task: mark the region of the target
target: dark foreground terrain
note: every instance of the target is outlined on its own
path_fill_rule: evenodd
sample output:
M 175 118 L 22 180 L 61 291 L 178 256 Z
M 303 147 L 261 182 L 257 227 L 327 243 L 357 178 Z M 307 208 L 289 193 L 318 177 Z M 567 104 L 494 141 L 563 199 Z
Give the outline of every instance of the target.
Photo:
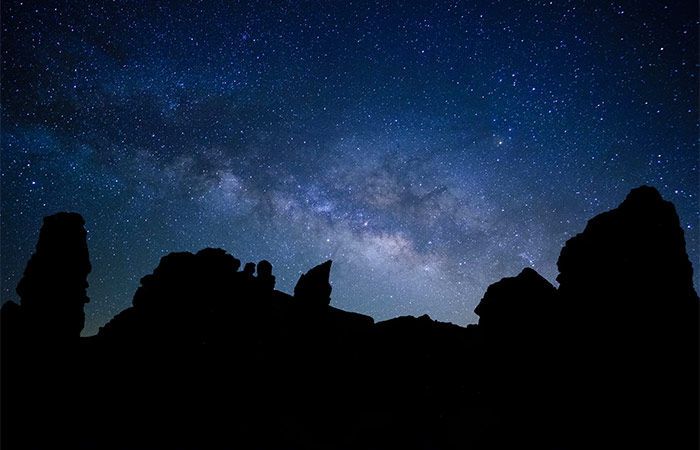
M 117 315 L 93 337 L 81 338 L 90 264 L 83 219 L 74 212 L 45 217 L 36 249 L 17 288 L 22 303 L 7 302 L 2 309 L 2 449 L 371 449 L 630 448 L 697 449 L 699 445 L 699 300 L 692 283 L 692 268 L 675 208 L 654 189 L 644 186 L 632 191 L 618 208 L 591 219 L 584 231 L 567 242 L 558 261 L 558 290 L 530 268 L 490 286 L 476 309 L 480 323 L 465 328 L 423 317 L 401 317 L 376 324 L 370 317 L 331 307 L 330 260 L 301 276 L 292 295 L 276 291 L 272 265 L 266 261 L 244 265 L 220 248 L 164 256 L 153 273 L 144 277 L 130 307 Z

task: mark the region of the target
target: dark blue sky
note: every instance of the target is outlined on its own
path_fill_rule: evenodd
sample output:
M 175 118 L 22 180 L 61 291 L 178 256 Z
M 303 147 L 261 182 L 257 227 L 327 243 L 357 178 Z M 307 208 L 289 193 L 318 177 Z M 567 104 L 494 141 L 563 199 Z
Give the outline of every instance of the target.
M 488 285 L 529 265 L 554 282 L 560 247 L 594 215 L 619 205 L 631 188 L 648 183 L 677 205 L 693 265 L 698 262 L 698 14 L 696 2 L 484 2 L 464 1 L 442 2 L 24 2 L 2 1 L 2 300 L 17 299 L 14 289 L 34 248 L 43 216 L 65 210 L 80 212 L 86 218 L 93 271 L 89 278 L 86 334 L 90 334 L 129 304 L 140 280 L 169 252 L 220 246 L 244 261 L 271 260 L 279 289 L 291 292 L 300 273 L 332 257 L 333 305 L 382 319 L 411 313 L 465 325 L 476 320 L 473 310 Z

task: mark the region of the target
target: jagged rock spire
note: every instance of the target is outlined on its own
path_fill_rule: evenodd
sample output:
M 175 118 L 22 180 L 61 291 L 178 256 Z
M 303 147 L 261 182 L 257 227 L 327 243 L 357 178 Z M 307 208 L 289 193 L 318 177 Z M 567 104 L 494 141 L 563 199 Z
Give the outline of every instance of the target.
M 294 298 L 302 301 L 303 303 L 314 306 L 328 306 L 330 303 L 330 296 L 332 288 L 329 282 L 330 271 L 333 260 L 329 260 L 311 269 L 305 274 L 301 275 L 294 289 Z

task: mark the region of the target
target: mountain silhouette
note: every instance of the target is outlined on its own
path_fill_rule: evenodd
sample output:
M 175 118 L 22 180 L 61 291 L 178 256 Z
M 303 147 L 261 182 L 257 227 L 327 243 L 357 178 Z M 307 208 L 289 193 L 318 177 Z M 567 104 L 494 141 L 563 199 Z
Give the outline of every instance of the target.
M 675 208 L 654 189 L 644 186 L 631 191 L 620 207 L 592 218 L 582 233 L 567 241 L 558 261 L 558 289 L 530 268 L 490 285 L 475 310 L 480 322 L 466 327 L 435 321 L 428 317 L 401 317 L 377 323 L 370 317 L 332 307 L 331 260 L 302 273 L 292 295 L 275 290 L 274 265 L 266 260 L 244 264 L 221 248 L 164 255 L 154 272 L 143 277 L 130 307 L 116 315 L 94 336 L 81 338 L 90 264 L 83 218 L 72 212 L 45 217 L 36 249 L 17 288 L 21 303 L 6 302 L 1 309 L 2 449 L 78 448 L 83 449 L 334 449 L 663 448 L 698 448 L 700 395 L 699 300 L 692 283 L 692 271 Z

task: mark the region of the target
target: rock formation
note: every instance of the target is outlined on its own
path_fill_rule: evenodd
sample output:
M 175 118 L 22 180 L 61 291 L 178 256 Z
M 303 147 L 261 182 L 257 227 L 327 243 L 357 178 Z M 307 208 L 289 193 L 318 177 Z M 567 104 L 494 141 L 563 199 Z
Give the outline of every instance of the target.
M 88 286 L 87 276 L 91 270 L 83 218 L 77 213 L 59 213 L 45 218 L 35 252 L 32 256 L 17 287 L 17 292 L 21 299 L 21 307 L 26 326 L 35 334 L 47 334 L 53 339 L 77 339 L 84 326 L 85 315 L 83 310 L 84 304 L 89 301 L 86 292 Z
M 568 241 L 559 258 L 558 290 L 530 268 L 490 286 L 475 310 L 480 322 L 467 328 L 422 317 L 401 317 L 374 324 L 373 318 L 331 307 L 330 260 L 301 275 L 292 296 L 276 290 L 270 262 L 245 264 L 219 248 L 165 255 L 152 273 L 142 278 L 131 307 L 118 314 L 93 337 L 79 339 L 89 263 L 82 218 L 72 213 L 46 217 L 37 248 L 18 287 L 22 305 L 7 302 L 0 313 L 2 338 L 2 440 L 3 448 L 261 448 L 416 448 L 452 449 L 541 448 L 545 449 L 622 448 L 698 448 L 699 396 L 698 299 L 692 284 L 692 269 L 674 207 L 650 187 L 634 189 L 620 207 L 593 218 L 583 232 Z
M 565 369 L 575 375 L 570 381 L 579 386 L 566 401 L 578 405 L 570 434 L 596 429 L 599 433 L 588 433 L 591 442 L 605 434 L 617 439 L 611 445 L 631 447 L 643 445 L 680 449 L 689 442 L 697 442 L 699 358 L 699 301 L 692 284 L 692 266 L 686 253 L 684 235 L 673 204 L 664 200 L 654 188 L 643 186 L 632 190 L 619 208 L 598 215 L 589 221 L 584 231 L 567 242 L 558 261 L 560 286 L 556 296 L 563 309 L 560 320 L 569 351 L 563 361 Z M 587 412 L 597 409 L 602 404 L 606 405 L 594 418 Z M 647 431 L 639 436 L 640 429 Z
M 583 232 L 567 241 L 558 261 L 560 292 L 573 300 L 594 301 L 602 317 L 625 315 L 637 311 L 642 314 L 653 313 L 653 317 L 659 318 L 668 313 L 677 314 L 676 306 L 691 303 L 697 298 L 692 282 L 692 267 L 685 250 L 684 234 L 672 202 L 664 201 L 656 189 L 647 186 L 643 186 L 631 191 L 623 203 L 616 209 L 601 214 L 590 220 Z M 603 302 L 605 298 L 609 299 L 616 298 L 615 302 Z M 662 297 L 671 299 L 662 302 Z
M 204 340 L 213 331 L 219 332 L 225 325 L 218 322 L 234 315 L 234 308 L 245 309 L 245 303 L 250 303 L 249 295 L 250 283 L 238 271 L 240 261 L 221 249 L 206 248 L 194 254 L 187 252 L 172 253 L 162 258 L 153 273 L 143 277 L 133 299 L 133 307 L 119 314 L 99 331 L 100 336 L 111 339 L 140 339 L 149 342 L 160 340 L 188 342 L 192 344 Z
M 249 262 L 247 263 L 246 263 L 243 270 L 243 274 L 246 276 L 251 277 L 254 275 L 255 271 L 255 263 Z
M 525 380 L 526 376 L 514 379 L 509 375 L 528 366 L 541 367 L 545 362 L 546 347 L 550 345 L 554 323 L 558 320 L 555 301 L 556 289 L 546 280 L 531 268 L 526 268 L 516 277 L 503 279 L 489 286 L 484 296 L 475 309 L 475 313 L 479 316 L 478 331 L 485 367 L 492 374 L 488 377 L 488 382 L 493 384 L 494 391 L 510 390 L 514 385 L 518 384 L 517 390 L 522 392 L 524 385 L 535 380 Z
M 526 329 L 549 322 L 552 318 L 548 317 L 551 313 L 556 289 L 533 269 L 525 268 L 520 274 L 512 278 L 505 278 L 489 286 L 484 296 L 474 311 L 479 317 L 479 327 L 483 330 L 488 330 L 489 334 L 501 336 L 506 335 L 515 338 Z
M 82 399 L 79 346 L 80 336 L 85 321 L 84 306 L 89 300 L 86 294 L 88 274 L 91 270 L 83 218 L 77 213 L 60 213 L 44 218 L 36 248 L 17 287 L 17 292 L 21 299 L 20 306 L 8 301 L 1 310 L 2 342 L 2 358 L 0 379 L 2 383 L 2 432 L 2 448 L 69 448 L 79 446 L 80 438 L 78 428 L 80 413 L 75 409 L 66 406 Z
M 270 291 L 274 289 L 275 285 L 275 278 L 272 274 L 272 267 L 271 263 L 266 260 L 263 260 L 258 263 L 257 268 L 257 278 L 258 282 L 263 290 Z
M 548 412 L 551 408 L 549 389 L 553 386 L 554 344 L 558 308 L 555 302 L 556 289 L 533 269 L 527 267 L 516 277 L 502 279 L 489 287 L 474 312 L 480 317 L 476 332 L 479 343 L 475 358 L 479 361 L 480 371 L 479 387 L 485 402 L 500 413 L 492 422 L 485 425 L 484 430 L 493 448 L 512 448 L 531 445 L 535 442 L 546 448 L 554 443 L 546 440 L 552 435 L 548 428 L 551 421 Z M 502 429 L 510 429 L 510 433 L 501 433 Z
M 294 289 L 294 298 L 306 305 L 313 307 L 322 307 L 330 305 L 330 296 L 332 288 L 329 282 L 330 270 L 333 261 L 329 260 L 311 269 L 305 274 L 301 275 Z

